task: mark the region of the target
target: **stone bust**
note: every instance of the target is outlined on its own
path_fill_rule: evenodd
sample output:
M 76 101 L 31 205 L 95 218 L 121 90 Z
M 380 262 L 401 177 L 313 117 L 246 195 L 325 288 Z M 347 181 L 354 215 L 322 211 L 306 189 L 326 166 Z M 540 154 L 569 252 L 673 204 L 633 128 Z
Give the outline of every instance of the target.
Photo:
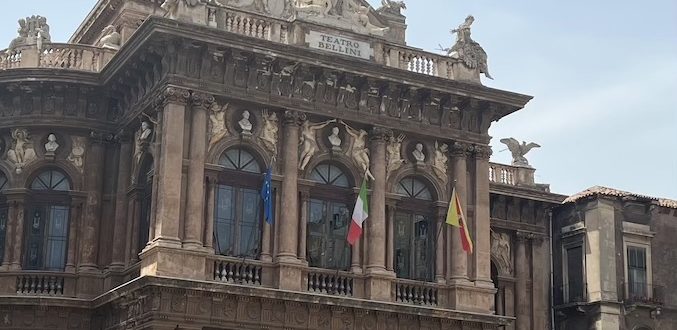
M 250 115 L 249 111 L 245 110 L 242 114 L 242 118 L 238 123 L 241 129 L 242 129 L 242 133 L 247 135 L 251 135 L 251 130 L 252 132 L 253 125 L 250 120 Z
M 413 152 L 412 153 L 413 156 L 417 163 L 424 163 L 426 157 L 423 151 L 424 146 L 420 143 L 417 143 Z
M 57 137 L 52 133 L 48 135 L 47 143 L 45 145 L 45 150 L 48 154 L 52 154 L 59 148 L 59 144 L 57 142 Z
M 332 132 L 331 135 L 329 135 L 328 139 L 332 147 L 332 150 L 340 151 L 341 147 L 342 141 L 339 135 L 340 130 L 337 126 L 332 128 Z
M 141 132 L 139 136 L 139 142 L 148 142 L 150 138 L 152 133 L 152 128 L 151 130 L 150 125 L 147 121 L 143 121 L 141 125 Z

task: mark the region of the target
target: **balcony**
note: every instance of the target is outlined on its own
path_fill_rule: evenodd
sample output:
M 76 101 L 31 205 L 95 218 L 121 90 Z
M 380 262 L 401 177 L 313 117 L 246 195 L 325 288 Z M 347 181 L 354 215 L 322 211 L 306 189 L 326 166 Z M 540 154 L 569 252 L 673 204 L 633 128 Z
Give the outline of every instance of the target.
M 14 69 L 39 68 L 72 70 L 76 71 L 95 72 L 100 72 L 116 53 L 115 50 L 87 45 L 54 43 L 43 45 L 41 49 L 36 45 L 23 46 L 0 51 L 0 71 Z
M 664 287 L 640 282 L 631 282 L 626 284 L 625 289 L 624 301 L 626 305 L 664 305 Z
M 588 299 L 587 283 L 572 283 L 568 284 L 562 285 L 556 288 L 553 293 L 554 297 L 554 305 L 556 306 L 587 303 Z

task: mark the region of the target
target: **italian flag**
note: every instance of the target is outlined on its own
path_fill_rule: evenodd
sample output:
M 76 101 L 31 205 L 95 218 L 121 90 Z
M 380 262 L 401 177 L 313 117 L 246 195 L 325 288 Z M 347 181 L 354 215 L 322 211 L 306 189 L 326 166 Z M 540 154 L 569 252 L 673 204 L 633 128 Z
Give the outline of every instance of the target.
M 446 223 L 452 226 L 459 228 L 459 232 L 461 239 L 463 248 L 467 253 L 472 254 L 473 250 L 473 243 L 471 239 L 470 234 L 467 227 L 467 223 L 461 207 L 461 203 L 459 198 L 454 187 L 450 203 L 446 218 Z
M 366 177 L 362 182 L 358 198 L 357 199 L 352 217 L 352 221 L 350 225 L 348 234 L 347 239 L 348 243 L 352 246 L 358 241 L 363 231 L 363 225 L 364 221 L 368 218 L 368 201 L 367 199 L 368 195 L 367 190 Z

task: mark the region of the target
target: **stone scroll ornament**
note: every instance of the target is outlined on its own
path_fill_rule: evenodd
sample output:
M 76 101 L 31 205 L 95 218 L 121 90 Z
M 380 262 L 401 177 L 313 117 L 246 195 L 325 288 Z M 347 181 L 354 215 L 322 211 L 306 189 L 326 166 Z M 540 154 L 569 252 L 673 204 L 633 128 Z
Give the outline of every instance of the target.
M 386 154 L 387 168 L 386 167 L 387 178 L 392 173 L 400 168 L 406 161 L 406 160 L 402 158 L 401 151 L 402 147 L 402 143 L 406 137 L 403 133 L 396 137 L 394 135 L 389 137 L 388 138 L 388 142 L 386 148 Z
M 11 134 L 12 140 L 12 147 L 7 152 L 7 159 L 14 164 L 16 173 L 20 174 L 25 166 L 36 160 L 37 156 L 29 134 L 26 129 L 19 128 L 12 130 Z
M 83 161 L 85 153 L 86 143 L 86 138 L 84 137 L 72 136 L 72 146 L 71 151 L 67 158 L 73 165 L 78 171 L 82 173 L 84 169 L 84 161 Z
M 478 70 L 488 78 L 493 79 L 488 70 L 488 65 L 487 54 L 480 45 L 471 38 L 471 26 L 474 21 L 474 17 L 470 14 L 461 25 L 455 29 L 449 31 L 457 36 L 456 43 L 450 48 L 444 48 L 440 45 L 440 50 L 445 51 L 449 57 L 459 60 L 468 68 L 472 70 Z
M 231 134 L 229 133 L 226 118 L 226 113 L 229 107 L 229 103 L 227 103 L 222 106 L 215 102 L 211 104 L 209 116 L 210 121 L 209 140 L 209 151 L 219 142 L 224 138 Z
M 356 164 L 362 169 L 366 176 L 372 180 L 375 180 L 370 170 L 370 163 L 369 150 L 366 141 L 368 134 L 365 130 L 359 130 L 352 128 L 342 121 L 338 121 L 345 126 L 347 134 L 351 137 L 351 142 L 350 147 L 348 150 L 348 155 L 352 157 Z
M 277 147 L 279 135 L 279 120 L 277 116 L 276 112 L 270 112 L 267 110 L 263 110 L 263 125 L 259 137 L 263 145 L 273 156 L 277 156 Z
M 299 144 L 299 169 L 304 170 L 318 149 L 317 138 L 317 131 L 331 124 L 336 122 L 336 118 L 328 121 L 312 124 L 309 120 L 305 120 L 302 125 Z

